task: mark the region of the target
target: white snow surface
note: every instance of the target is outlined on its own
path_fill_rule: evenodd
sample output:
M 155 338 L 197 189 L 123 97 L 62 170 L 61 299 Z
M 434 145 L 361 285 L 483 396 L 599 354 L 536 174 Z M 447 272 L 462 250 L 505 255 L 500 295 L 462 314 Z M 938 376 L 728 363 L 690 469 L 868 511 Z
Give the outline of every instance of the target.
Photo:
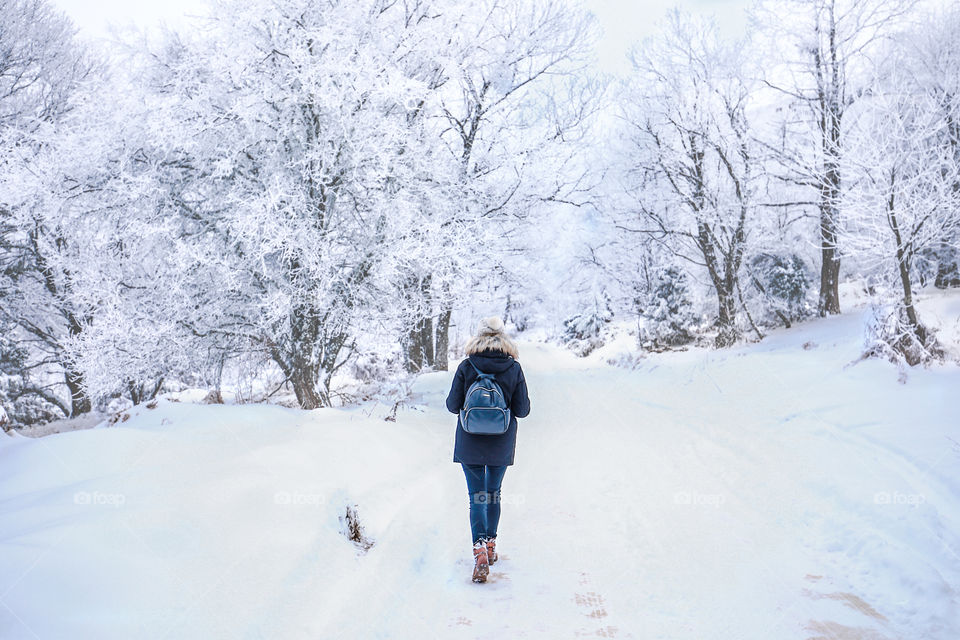
M 855 312 L 777 332 L 758 344 L 718 352 L 699 349 L 648 356 L 633 370 L 608 366 L 609 348 L 582 360 L 547 343 L 520 343 L 533 409 L 520 426 L 516 463 L 505 475 L 499 542 L 502 556 L 486 585 L 472 584 L 466 486 L 452 455 L 455 420 L 443 407 L 451 373 L 424 374 L 395 423 L 384 421 L 388 406 L 304 412 L 269 405 L 219 406 L 161 400 L 156 409 L 138 407 L 120 424 L 34 438 L 0 436 L 0 639 L 406 638 L 536 638 L 791 639 L 830 638 L 955 640 L 960 634 L 960 440 L 957 404 L 960 370 L 954 363 L 909 371 L 904 383 L 890 362 L 856 360 L 862 346 L 863 313 Z M 374 546 L 366 553 L 342 536 L 339 517 L 353 503 Z M 950 336 L 960 324 L 960 297 L 939 296 L 925 306 Z

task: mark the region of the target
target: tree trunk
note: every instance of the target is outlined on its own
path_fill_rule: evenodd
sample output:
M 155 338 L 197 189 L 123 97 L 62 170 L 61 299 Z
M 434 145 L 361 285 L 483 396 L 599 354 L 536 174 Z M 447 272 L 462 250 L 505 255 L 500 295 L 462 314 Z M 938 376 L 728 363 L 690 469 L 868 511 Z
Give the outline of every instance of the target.
M 419 314 L 413 321 L 406 335 L 404 345 L 407 372 L 417 373 L 428 367 L 434 367 L 435 360 L 434 325 L 432 316 L 429 311 L 431 304 L 431 289 L 432 277 L 428 275 L 424 278 L 410 277 L 405 288 L 413 306 L 420 310 Z
M 721 348 L 727 347 L 734 344 L 738 341 L 740 336 L 736 324 L 736 303 L 735 292 L 732 290 L 727 290 L 727 286 L 721 286 L 716 288 L 718 299 L 718 318 L 717 322 L 718 334 L 715 340 L 716 347 Z
M 128 390 L 131 400 L 135 406 L 144 402 L 155 398 L 163 386 L 163 377 L 151 383 L 139 382 L 132 382 L 128 383 Z
M 831 111 L 827 120 L 828 131 L 822 132 L 826 138 L 823 151 L 827 157 L 825 174 L 820 189 L 821 274 L 818 313 L 822 316 L 840 314 L 839 287 L 840 261 L 837 242 L 838 222 L 837 203 L 839 199 L 841 186 L 839 165 L 840 125 L 840 117 Z
M 935 278 L 935 286 L 940 289 L 960 286 L 960 269 L 958 269 L 958 255 L 960 255 L 950 242 L 945 240 L 941 242 L 937 254 L 937 270 Z
M 92 402 L 83 389 L 83 377 L 82 372 L 76 370 L 69 364 L 63 364 L 64 370 L 65 382 L 69 390 L 71 401 L 71 412 L 70 417 L 74 417 L 92 410 Z M 75 338 L 82 332 L 82 327 L 76 318 L 72 313 L 67 313 L 66 316 L 68 323 L 68 330 L 71 337 Z
M 429 275 L 421 280 L 421 285 L 420 289 L 425 311 L 424 317 L 420 318 L 418 325 L 420 333 L 419 343 L 422 350 L 422 356 L 424 367 L 433 367 L 435 363 L 434 326 L 432 315 L 432 300 L 431 296 L 432 276 Z
M 293 389 L 299 405 L 303 409 L 314 409 L 329 405 L 327 400 L 317 388 L 318 374 L 317 366 L 309 362 L 310 358 L 303 357 L 298 354 L 293 360 L 289 376 L 289 380 Z
M 222 392 L 222 377 L 226 359 L 226 355 L 221 355 L 218 361 L 215 375 L 214 388 L 206 395 L 205 402 L 212 404 L 224 404 Z
M 818 312 L 820 316 L 840 313 L 839 284 L 840 260 L 837 249 L 837 235 L 835 214 L 831 207 L 821 210 L 821 258 L 822 258 Z
M 719 348 L 730 346 L 739 339 L 739 332 L 736 326 L 736 298 L 737 272 L 739 268 L 739 259 L 731 255 L 724 255 L 715 244 L 715 236 L 709 224 L 701 220 L 697 224 L 698 228 L 697 243 L 703 257 L 712 284 L 717 295 L 718 305 L 718 316 L 716 324 L 719 331 L 714 344 Z M 723 255 L 723 263 L 719 257 Z
M 422 317 L 415 320 L 407 334 L 405 347 L 406 355 L 406 367 L 408 372 L 417 373 L 427 368 L 435 366 L 434 336 L 433 317 Z
M 903 303 L 910 330 L 923 347 L 927 347 L 927 337 L 925 328 L 920 324 L 912 297 L 912 287 L 910 279 L 910 266 L 911 256 L 907 253 L 900 230 L 898 218 L 896 214 L 894 195 L 890 195 L 887 205 L 887 212 L 888 222 L 896 242 L 896 255 L 899 275 L 903 292 Z M 891 178 L 891 188 L 896 187 L 896 178 L 894 173 Z
M 424 362 L 427 367 L 431 367 L 435 366 L 435 355 L 434 332 L 433 317 L 426 317 L 421 322 L 421 336 L 420 340 L 423 350 L 423 356 Z
M 74 417 L 87 412 L 91 411 L 92 405 L 90 400 L 83 390 L 83 374 L 67 366 L 64 371 L 65 381 L 69 391 L 71 400 L 71 410 L 70 417 Z
M 708 271 L 717 296 L 718 306 L 718 316 L 716 324 L 718 332 L 715 342 L 716 347 L 721 348 L 733 345 L 739 340 L 740 334 L 737 328 L 736 298 L 737 278 L 731 271 L 731 265 L 727 265 L 724 275 L 720 275 L 716 249 L 710 244 L 701 244 L 701 250 L 704 256 Z M 707 225 L 701 225 L 701 237 L 707 236 L 703 232 Z
M 899 265 L 900 278 L 903 290 L 903 301 L 906 314 L 909 321 L 916 334 L 916 329 L 920 326 L 917 314 L 912 299 L 912 287 L 909 276 L 909 265 L 902 261 Z
M 437 321 L 436 330 L 434 369 L 440 371 L 446 371 L 449 367 L 449 331 L 452 313 L 452 309 L 445 307 L 441 312 Z
M 409 373 L 418 373 L 424 368 L 424 352 L 422 342 L 424 333 L 421 327 L 422 323 L 422 319 L 415 322 L 407 333 L 405 349 L 406 353 L 406 368 Z
M 825 26 L 820 24 L 821 17 L 817 16 L 816 29 L 818 40 L 825 36 L 827 40 L 827 50 L 821 53 L 820 42 L 814 48 L 814 62 L 818 88 L 818 104 L 821 152 L 824 158 L 823 175 L 820 179 L 819 196 L 821 244 L 821 275 L 818 314 L 822 316 L 840 313 L 839 286 L 840 259 L 837 242 L 838 220 L 838 204 L 841 191 L 841 127 L 844 107 L 842 103 L 845 79 L 840 58 L 834 0 L 826 4 L 823 17 L 827 22 Z
M 937 344 L 935 336 L 929 333 L 919 320 L 912 296 L 912 286 L 910 278 L 912 252 L 902 235 L 896 210 L 894 193 L 897 185 L 897 174 L 895 169 L 891 174 L 891 194 L 887 203 L 887 219 L 896 243 L 896 256 L 899 275 L 903 292 L 903 309 L 906 319 L 908 335 L 899 335 L 893 347 L 902 354 L 908 365 L 913 366 L 934 357 L 940 357 L 944 354 Z
M 274 350 L 274 359 L 280 366 L 294 390 L 299 406 L 304 409 L 315 409 L 329 404 L 327 394 L 318 391 L 321 365 L 319 354 L 317 353 L 321 320 L 319 313 L 311 305 L 298 305 L 292 310 L 290 324 L 291 331 L 288 354 Z

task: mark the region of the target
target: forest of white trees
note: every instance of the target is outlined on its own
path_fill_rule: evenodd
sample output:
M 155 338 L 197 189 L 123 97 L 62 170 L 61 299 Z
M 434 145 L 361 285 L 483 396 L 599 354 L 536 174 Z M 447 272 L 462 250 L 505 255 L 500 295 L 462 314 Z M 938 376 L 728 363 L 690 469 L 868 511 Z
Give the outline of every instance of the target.
M 630 54 L 631 72 L 621 77 L 598 72 L 594 52 L 602 33 L 588 10 L 572 0 L 226 0 L 188 28 L 133 37 L 108 53 L 86 42 L 48 0 L 0 0 L 0 402 L 15 425 L 75 416 L 113 402 L 141 403 L 166 389 L 205 387 L 214 402 L 229 385 L 245 400 L 263 400 L 283 388 L 307 409 L 347 403 L 398 385 L 420 371 L 445 369 L 479 315 L 501 314 L 515 330 L 538 328 L 584 352 L 615 318 L 640 325 L 637 348 L 671 348 L 696 342 L 722 349 L 811 316 L 841 313 L 841 284 L 854 281 L 868 293 L 874 312 L 872 354 L 914 365 L 940 359 L 942 349 L 913 302 L 919 288 L 960 286 L 960 11 L 909 0 L 767 0 L 752 10 L 746 38 L 731 40 L 710 20 L 673 10 Z

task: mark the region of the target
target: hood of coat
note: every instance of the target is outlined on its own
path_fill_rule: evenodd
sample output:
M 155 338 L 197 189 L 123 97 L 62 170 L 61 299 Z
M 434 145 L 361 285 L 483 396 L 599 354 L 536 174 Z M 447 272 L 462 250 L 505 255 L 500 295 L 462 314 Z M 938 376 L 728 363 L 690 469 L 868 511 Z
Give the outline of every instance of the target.
M 506 371 L 512 366 L 514 359 L 510 356 L 500 351 L 488 350 L 468 356 L 472 363 L 481 371 L 485 373 L 497 374 Z

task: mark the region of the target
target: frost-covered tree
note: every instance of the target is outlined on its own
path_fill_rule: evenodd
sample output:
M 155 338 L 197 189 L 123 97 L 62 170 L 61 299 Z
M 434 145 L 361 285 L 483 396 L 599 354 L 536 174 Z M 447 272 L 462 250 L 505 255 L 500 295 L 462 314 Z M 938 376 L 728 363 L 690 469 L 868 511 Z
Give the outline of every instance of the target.
M 169 332 L 158 330 L 163 322 L 186 317 L 187 304 L 168 304 L 177 289 L 170 283 L 176 263 L 168 249 L 180 240 L 177 217 L 164 207 L 165 193 L 157 186 L 155 165 L 145 127 L 147 111 L 128 108 L 128 102 L 138 103 L 137 95 L 125 102 L 116 87 L 101 81 L 96 92 L 86 93 L 63 120 L 62 129 L 48 144 L 34 153 L 30 169 L 16 177 L 17 190 L 24 202 L 31 202 L 36 221 L 59 240 L 47 244 L 46 263 L 50 280 L 60 293 L 59 300 L 76 320 L 75 330 L 64 336 L 60 345 L 70 367 L 82 377 L 82 389 L 98 396 L 123 392 L 137 400 L 156 392 L 159 382 L 169 370 L 167 355 L 176 351 Z M 102 95 L 116 95 L 108 110 L 103 107 Z
M 71 108 L 71 98 L 77 90 L 77 84 L 88 77 L 94 67 L 90 58 L 77 41 L 73 24 L 47 0 L 3 0 L 0 4 L 0 24 L 4 25 L 0 33 L 0 127 L 6 135 L 5 144 L 15 141 L 26 142 L 41 123 L 55 121 Z
M 943 136 L 952 151 L 955 165 L 960 166 L 960 7 L 953 6 L 940 11 L 930 12 L 896 41 L 895 46 L 901 53 L 898 58 L 901 73 L 900 82 L 907 82 L 918 91 L 934 100 L 944 124 Z M 923 253 L 926 263 L 924 267 L 937 287 L 960 286 L 960 229 L 948 232 Z M 955 190 L 960 191 L 960 183 L 956 183 Z
M 445 4 L 442 11 L 450 17 L 444 50 L 446 80 L 439 89 L 438 133 L 447 153 L 444 162 L 456 173 L 456 200 L 446 210 L 435 239 L 438 247 L 428 271 L 415 275 L 423 315 L 414 323 L 410 336 L 411 350 L 426 355 L 413 363 L 447 369 L 450 324 L 454 309 L 470 303 L 477 285 L 477 274 L 490 278 L 493 264 L 502 265 L 511 253 L 523 251 L 524 222 L 545 205 L 575 201 L 587 187 L 584 170 L 577 162 L 586 125 L 595 108 L 599 87 L 584 77 L 585 56 L 594 37 L 593 23 L 586 12 L 566 0 L 530 3 L 501 0 Z
M 675 11 L 664 25 L 660 36 L 645 43 L 634 55 L 635 76 L 624 97 L 623 119 L 627 124 L 630 169 L 626 172 L 626 189 L 633 197 L 634 218 L 619 225 L 625 233 L 640 233 L 654 237 L 680 257 L 704 269 L 717 297 L 717 346 L 727 346 L 738 340 L 738 295 L 740 271 L 747 244 L 747 224 L 755 214 L 759 174 L 749 118 L 750 87 L 743 69 L 742 45 L 722 41 L 713 22 L 694 19 Z
M 322 6 L 302 0 L 219 3 L 200 33 L 169 36 L 146 56 L 127 60 L 108 109 L 84 113 L 99 135 L 77 134 L 60 145 L 81 196 L 70 207 L 75 248 L 59 257 L 61 269 L 83 270 L 70 299 L 86 309 L 82 333 L 70 341 L 72 361 L 88 375 L 84 385 L 100 396 L 125 392 L 135 401 L 150 397 L 168 377 L 215 383 L 225 363 L 236 358 L 271 360 L 291 386 L 303 408 L 330 404 L 333 378 L 359 350 L 386 347 L 400 333 L 407 367 L 445 366 L 450 315 L 484 281 L 503 278 L 504 236 L 539 203 L 564 198 L 577 188 L 562 164 L 570 161 L 590 94 L 567 94 L 585 36 L 584 16 L 555 1 L 537 7 L 449 2 L 335 2 Z
M 131 244 L 151 258 L 140 268 L 115 251 L 100 262 L 103 273 L 137 274 L 98 310 L 115 322 L 93 323 L 77 350 L 89 365 L 113 370 L 116 379 L 144 380 L 139 362 L 149 362 L 156 374 L 190 365 L 188 355 L 209 351 L 213 361 L 241 352 L 262 354 L 275 362 L 304 408 L 330 405 L 332 379 L 355 352 L 359 334 L 370 335 L 402 311 L 393 286 L 407 261 L 417 259 L 420 248 L 410 230 L 419 227 L 419 212 L 433 201 L 435 184 L 445 179 L 432 170 L 434 150 L 426 141 L 430 139 L 409 122 L 409 111 L 430 95 L 426 84 L 403 73 L 402 59 L 420 53 L 409 49 L 406 6 L 390 2 L 332 2 L 329 6 L 298 0 L 219 4 L 206 30 L 191 40 L 173 38 L 141 69 L 147 81 L 141 145 L 122 144 L 124 170 L 116 179 L 145 187 L 134 209 L 143 228 Z M 147 352 L 138 362 L 119 356 L 158 342 L 167 349 Z M 104 226 L 119 230 L 128 224 L 122 215 L 100 217 Z M 117 329 L 137 320 L 147 321 L 130 332 Z
M 0 2 L 0 201 L 0 320 L 27 349 L 25 362 L 31 382 L 20 391 L 38 395 L 68 416 L 91 410 L 81 374 L 66 357 L 66 343 L 83 329 L 84 312 L 71 302 L 72 274 L 57 267 L 57 255 L 71 249 L 70 227 L 60 224 L 59 215 L 65 204 L 78 193 L 76 185 L 54 166 L 45 163 L 64 131 L 64 120 L 75 106 L 84 83 L 92 78 L 98 67 L 75 39 L 72 23 L 44 0 L 11 0 Z
M 876 261 L 882 281 L 899 294 L 889 342 L 911 365 L 927 359 L 938 351 L 934 337 L 919 318 L 914 299 L 917 257 L 924 250 L 955 234 L 960 227 L 960 171 L 951 142 L 950 124 L 943 116 L 941 95 L 916 86 L 895 53 L 866 96 L 858 102 L 849 134 L 849 147 L 845 156 L 845 168 L 851 176 L 851 183 L 843 204 L 849 218 L 845 235 L 852 251 Z
M 783 168 L 778 172 L 787 184 L 801 187 L 798 204 L 810 203 L 817 211 L 821 265 L 818 312 L 823 315 L 839 313 L 840 247 L 838 243 L 841 221 L 840 202 L 844 185 L 841 160 L 844 153 L 844 117 L 859 94 L 871 56 L 887 37 L 891 36 L 914 5 L 916 0 L 769 0 L 759 5 L 754 15 L 755 22 L 769 36 L 771 64 L 766 65 L 763 81 L 785 99 L 779 131 L 767 144 L 778 156 Z
M 54 389 L 47 389 L 42 382 L 35 379 L 31 365 L 33 359 L 24 342 L 13 338 L 17 335 L 17 327 L 0 324 L 0 409 L 6 409 L 5 414 L 10 426 L 24 425 L 50 421 L 63 415 L 59 397 L 55 394 Z M 52 398 L 56 403 L 52 402 L 44 398 Z M 1 419 L 0 426 L 4 426 Z

